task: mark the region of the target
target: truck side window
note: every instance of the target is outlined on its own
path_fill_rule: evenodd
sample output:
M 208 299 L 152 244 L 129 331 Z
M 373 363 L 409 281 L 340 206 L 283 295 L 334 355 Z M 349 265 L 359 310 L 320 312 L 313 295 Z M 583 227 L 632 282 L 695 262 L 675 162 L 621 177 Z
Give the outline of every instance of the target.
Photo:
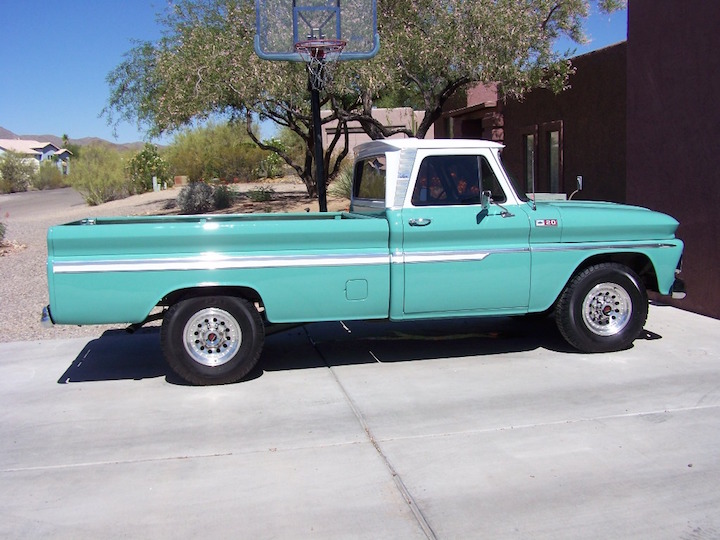
M 385 200 L 386 170 L 385 156 L 376 156 L 356 163 L 354 174 L 354 197 L 360 199 L 381 200 Z
M 459 156 L 430 156 L 424 159 L 421 163 L 411 201 L 414 206 L 461 205 L 480 204 L 480 195 L 483 190 L 490 190 L 493 194 L 493 199 L 497 202 L 504 202 L 506 198 L 495 175 L 486 159 L 482 156 L 463 155 Z

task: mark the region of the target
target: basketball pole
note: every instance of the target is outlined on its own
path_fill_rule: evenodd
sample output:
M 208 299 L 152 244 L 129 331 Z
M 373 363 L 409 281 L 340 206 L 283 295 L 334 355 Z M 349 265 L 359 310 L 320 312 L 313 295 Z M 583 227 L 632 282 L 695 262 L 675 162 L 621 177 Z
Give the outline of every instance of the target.
M 315 164 L 316 178 L 319 207 L 319 212 L 327 212 L 326 183 L 325 178 L 324 155 L 320 109 L 320 94 L 318 89 L 312 84 L 311 75 L 308 73 L 308 79 L 311 95 L 311 108 L 313 125 Z

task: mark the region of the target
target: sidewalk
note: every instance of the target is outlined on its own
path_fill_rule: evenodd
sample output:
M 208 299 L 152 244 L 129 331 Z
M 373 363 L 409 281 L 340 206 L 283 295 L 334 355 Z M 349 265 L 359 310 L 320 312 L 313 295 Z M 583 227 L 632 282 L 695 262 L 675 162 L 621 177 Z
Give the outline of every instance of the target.
M 720 321 L 662 306 L 651 306 L 646 335 L 629 351 L 589 356 L 569 351 L 551 324 L 505 319 L 399 324 L 369 323 L 315 324 L 268 337 L 260 369 L 243 383 L 218 387 L 190 387 L 175 379 L 163 363 L 156 328 L 131 335 L 112 330 L 95 339 L 0 343 L 0 519 L 0 536 L 8 538 L 402 538 L 711 538 L 720 535 Z

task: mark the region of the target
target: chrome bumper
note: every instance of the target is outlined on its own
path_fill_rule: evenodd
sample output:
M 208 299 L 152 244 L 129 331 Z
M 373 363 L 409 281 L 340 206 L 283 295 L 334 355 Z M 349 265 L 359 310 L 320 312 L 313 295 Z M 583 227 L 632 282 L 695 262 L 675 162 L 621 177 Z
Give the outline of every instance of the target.
M 50 305 L 43 307 L 41 318 L 41 325 L 45 328 L 52 328 L 54 325 L 50 311 Z

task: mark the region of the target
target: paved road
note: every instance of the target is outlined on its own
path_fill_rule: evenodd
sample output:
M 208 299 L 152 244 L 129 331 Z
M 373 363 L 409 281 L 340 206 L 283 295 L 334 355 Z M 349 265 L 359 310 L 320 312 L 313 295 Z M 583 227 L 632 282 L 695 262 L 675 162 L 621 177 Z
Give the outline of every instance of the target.
M 590 356 L 569 351 L 551 325 L 506 319 L 444 323 L 311 325 L 269 337 L 261 368 L 246 382 L 220 387 L 188 387 L 170 376 L 161 359 L 156 330 L 144 330 L 134 336 L 110 330 L 100 338 L 0 343 L 0 536 L 6 538 L 342 538 L 699 539 L 720 537 L 720 321 L 661 306 L 651 306 L 646 335 L 630 351 Z
M 55 213 L 59 210 L 71 211 L 75 209 L 84 209 L 87 213 L 88 207 L 80 194 L 71 188 L 64 188 L 48 191 L 34 191 L 9 194 L 0 194 L 0 211 L 2 215 L 17 219 L 23 220 L 49 213 Z

